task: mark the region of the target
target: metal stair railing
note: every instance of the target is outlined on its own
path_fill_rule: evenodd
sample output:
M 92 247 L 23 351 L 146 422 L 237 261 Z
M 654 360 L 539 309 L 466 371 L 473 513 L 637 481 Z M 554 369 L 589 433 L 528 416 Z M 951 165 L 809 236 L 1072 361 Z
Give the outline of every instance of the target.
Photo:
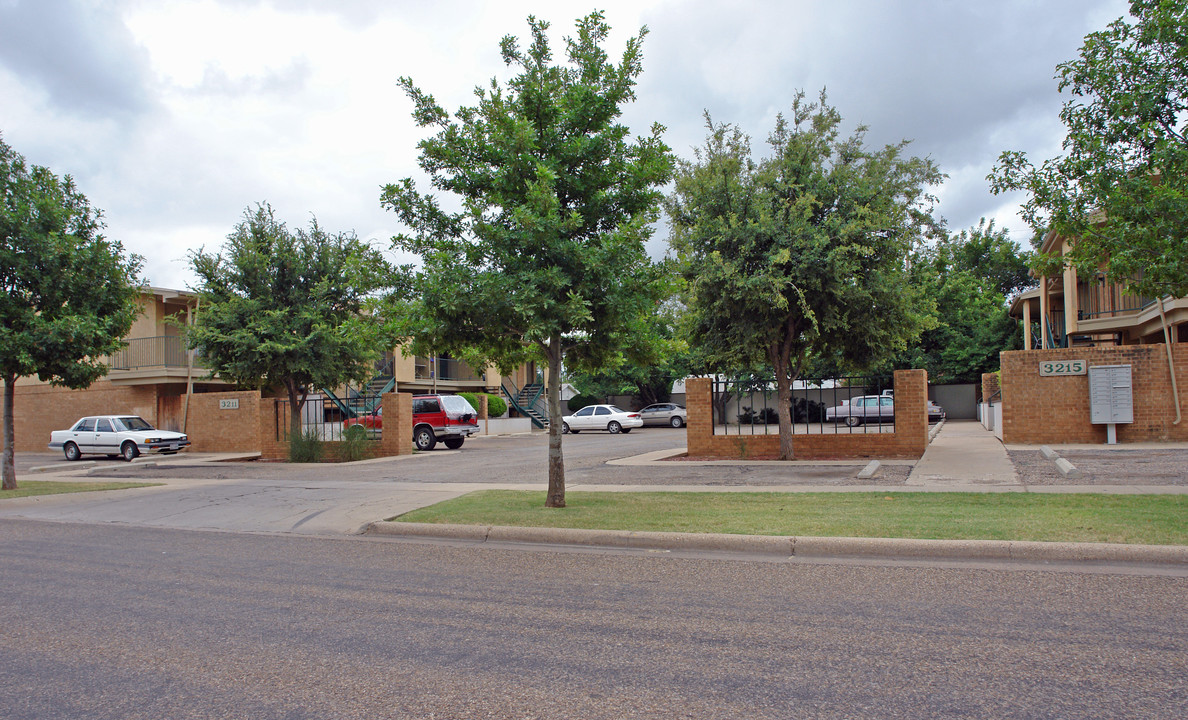
M 355 387 L 348 384 L 344 386 L 347 396 L 345 400 L 337 395 L 333 390 L 325 387 L 320 390 L 348 419 L 372 413 L 382 404 L 382 395 L 395 389 L 396 381 L 394 375 L 394 357 L 387 357 L 385 360 L 376 364 L 376 374 L 363 386 Z
M 541 429 L 548 429 L 548 418 L 534 407 L 543 392 L 543 385 L 539 385 L 534 389 L 533 384 L 527 385 L 522 389 L 511 383 L 511 389 L 508 388 L 508 382 L 501 380 L 501 390 L 508 401 L 516 411 L 529 418 L 533 425 Z M 532 393 L 530 401 L 523 399 L 527 393 Z

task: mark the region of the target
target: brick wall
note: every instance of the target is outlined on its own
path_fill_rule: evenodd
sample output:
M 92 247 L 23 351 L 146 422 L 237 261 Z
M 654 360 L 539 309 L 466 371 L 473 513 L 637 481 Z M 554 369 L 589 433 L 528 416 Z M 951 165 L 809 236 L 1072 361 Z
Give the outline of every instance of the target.
M 260 450 L 261 433 L 260 414 L 263 401 L 259 391 L 236 391 L 234 392 L 202 393 L 191 395 L 186 423 L 186 432 L 190 439 L 192 452 L 255 452 Z M 220 403 L 224 400 L 238 401 L 238 407 L 234 409 L 220 409 Z
M 896 424 L 894 433 L 848 433 L 844 427 L 837 433 L 795 435 L 793 439 L 794 457 L 801 459 L 885 458 L 919 458 L 928 446 L 927 389 L 927 375 L 925 370 L 895 371 L 895 394 Z M 689 456 L 733 458 L 779 454 L 779 434 L 761 435 L 714 435 L 711 397 L 712 385 L 707 377 L 686 380 L 686 405 L 688 413 L 687 442 Z
M 1091 424 L 1087 375 L 1052 377 L 1039 377 L 1039 362 L 1051 360 L 1086 360 L 1088 365 L 1132 365 L 1134 423 L 1116 425 L 1119 443 L 1149 441 L 1188 441 L 1188 418 L 1174 426 L 1175 412 L 1165 344 L 1155 344 L 1002 352 L 1001 357 L 1002 415 L 1003 442 L 1019 444 L 1073 443 L 1105 443 L 1107 426 Z M 1188 412 L 1188 343 L 1172 344 L 1181 412 Z
M 155 426 L 157 422 L 157 390 L 155 386 L 117 386 L 106 380 L 99 380 L 86 390 L 72 390 L 40 383 L 18 383 L 14 389 L 14 447 L 17 452 L 47 452 L 51 431 L 69 429 L 79 418 L 89 415 L 110 414 L 139 415 Z

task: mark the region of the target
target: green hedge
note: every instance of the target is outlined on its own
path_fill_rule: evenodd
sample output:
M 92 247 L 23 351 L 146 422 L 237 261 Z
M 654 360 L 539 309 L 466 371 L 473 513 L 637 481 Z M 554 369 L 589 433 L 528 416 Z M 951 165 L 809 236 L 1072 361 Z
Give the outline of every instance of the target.
M 503 415 L 507 410 L 507 404 L 500 396 L 487 393 L 480 393 L 462 392 L 457 394 L 467 400 L 476 411 L 479 409 L 480 404 L 479 395 L 486 395 L 488 404 L 488 418 L 497 418 Z

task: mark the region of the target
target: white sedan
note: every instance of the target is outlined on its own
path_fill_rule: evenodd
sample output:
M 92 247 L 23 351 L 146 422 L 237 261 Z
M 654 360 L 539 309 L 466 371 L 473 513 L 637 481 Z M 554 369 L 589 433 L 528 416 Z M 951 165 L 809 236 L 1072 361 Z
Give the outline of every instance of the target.
M 581 409 L 569 416 L 563 417 L 562 432 L 575 434 L 583 430 L 605 430 L 612 434 L 627 433 L 632 429 L 644 426 L 639 412 L 630 413 L 612 405 L 590 405 Z
M 84 454 L 102 454 L 114 457 L 121 456 L 129 462 L 144 452 L 175 453 L 191 444 L 187 435 L 171 431 L 158 430 L 138 416 L 117 415 L 113 416 L 94 416 L 81 418 L 68 430 L 52 431 L 49 449 L 61 449 L 68 461 L 78 460 Z

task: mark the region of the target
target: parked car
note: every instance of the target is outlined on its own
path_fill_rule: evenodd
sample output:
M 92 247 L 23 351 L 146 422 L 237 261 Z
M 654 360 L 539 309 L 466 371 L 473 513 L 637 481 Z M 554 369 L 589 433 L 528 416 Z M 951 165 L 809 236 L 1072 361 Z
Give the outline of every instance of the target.
M 345 429 L 353 426 L 361 426 L 367 429 L 382 429 L 382 406 L 370 413 L 362 414 L 345 420 L 343 424 Z
M 456 395 L 423 395 L 412 398 L 414 444 L 418 450 L 427 451 L 433 449 L 440 439 L 449 449 L 458 449 L 463 445 L 465 438 L 478 432 L 477 412 L 464 397 Z
M 854 397 L 840 405 L 826 409 L 826 422 L 843 423 L 850 427 L 855 427 L 864 423 L 889 421 L 893 420 L 894 415 L 893 398 L 888 396 L 872 395 Z
M 191 442 L 185 434 L 164 430 L 158 430 L 138 416 L 120 415 L 82 417 L 69 430 L 52 431 L 49 448 L 62 450 L 66 459 L 72 461 L 80 459 L 83 454 L 103 454 L 112 457 L 122 457 L 129 462 L 145 452 L 173 454 L 189 446 Z
M 855 427 L 866 422 L 881 422 L 892 421 L 894 417 L 894 397 L 885 393 L 881 395 L 856 396 L 844 404 L 826 409 L 826 421 L 837 423 L 843 422 L 850 427 Z M 928 418 L 930 422 L 945 419 L 945 412 L 943 408 L 932 401 L 927 401 Z
M 646 406 L 639 411 L 644 426 L 654 425 L 658 426 L 667 425 L 676 428 L 682 428 L 687 423 L 687 412 L 684 407 L 671 403 L 657 403 Z
M 463 445 L 465 438 L 478 432 L 477 411 L 460 395 L 420 395 L 412 397 L 413 423 L 413 440 L 417 449 L 425 451 L 432 450 L 440 440 L 450 449 L 458 449 Z M 361 426 L 368 429 L 382 429 L 383 423 L 382 406 L 373 412 L 346 419 L 344 429 L 354 426 Z
M 583 430 L 605 430 L 612 434 L 623 433 L 629 433 L 631 429 L 644 426 L 640 413 L 630 413 L 612 405 L 590 405 L 581 409 L 569 416 L 563 417 L 562 432 L 575 434 Z

